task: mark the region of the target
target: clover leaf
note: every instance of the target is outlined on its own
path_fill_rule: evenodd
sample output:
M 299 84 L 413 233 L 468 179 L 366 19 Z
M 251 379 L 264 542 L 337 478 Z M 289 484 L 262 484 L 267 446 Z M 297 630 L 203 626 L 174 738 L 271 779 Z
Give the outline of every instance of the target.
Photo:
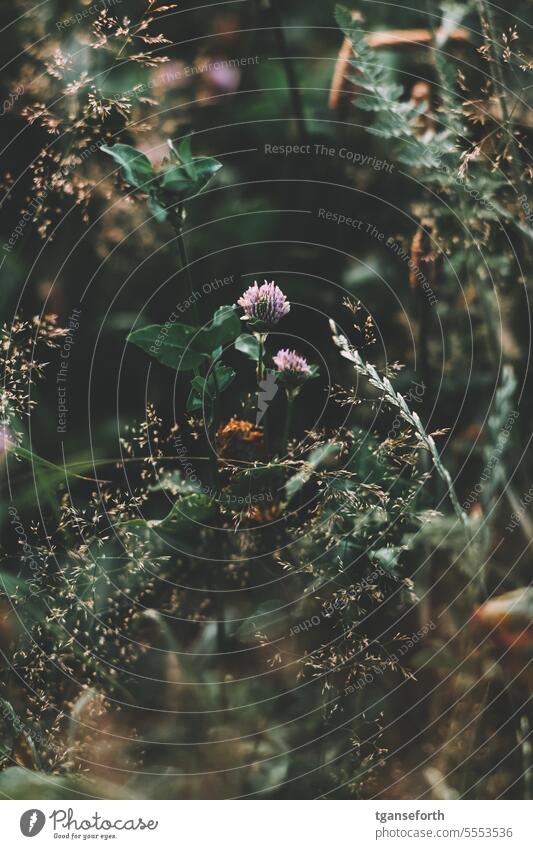
M 164 221 L 170 213 L 186 201 L 200 193 L 223 165 L 213 157 L 192 156 L 190 135 L 181 142 L 177 149 L 169 139 L 169 157 L 164 160 L 159 170 L 155 171 L 147 157 L 130 145 L 118 144 L 112 146 L 102 145 L 101 150 L 112 157 L 120 166 L 123 179 L 134 189 L 143 191 L 147 194 L 150 208 L 158 221 Z

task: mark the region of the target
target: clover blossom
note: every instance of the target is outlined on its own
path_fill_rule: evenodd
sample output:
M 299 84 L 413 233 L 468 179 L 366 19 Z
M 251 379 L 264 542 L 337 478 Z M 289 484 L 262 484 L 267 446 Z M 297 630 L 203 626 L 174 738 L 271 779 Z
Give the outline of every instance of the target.
M 282 349 L 272 358 L 279 372 L 284 374 L 284 376 L 299 380 L 305 379 L 311 375 L 311 369 L 305 358 L 298 354 L 294 350 Z
M 282 291 L 273 281 L 270 283 L 266 282 L 260 286 L 256 282 L 245 291 L 238 303 L 244 310 L 243 319 L 257 322 L 266 327 L 270 327 L 278 323 L 281 318 L 288 314 L 290 310 L 290 304 Z

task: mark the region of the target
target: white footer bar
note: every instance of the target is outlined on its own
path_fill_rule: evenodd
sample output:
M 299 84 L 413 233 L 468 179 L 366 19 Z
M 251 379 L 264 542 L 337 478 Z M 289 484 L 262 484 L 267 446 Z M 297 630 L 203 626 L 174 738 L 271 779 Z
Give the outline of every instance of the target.
M 370 846 L 404 848 L 423 847 L 427 849 L 443 847 L 506 847 L 514 849 L 531 849 L 533 845 L 533 802 L 505 801 L 380 802 L 364 801 L 99 801 L 6 801 L 2 801 L 2 844 L 7 847 L 30 846 L 35 848 L 80 845 L 128 847 L 192 847 L 204 849 L 329 849 L 332 845 L 343 849 L 366 849 Z

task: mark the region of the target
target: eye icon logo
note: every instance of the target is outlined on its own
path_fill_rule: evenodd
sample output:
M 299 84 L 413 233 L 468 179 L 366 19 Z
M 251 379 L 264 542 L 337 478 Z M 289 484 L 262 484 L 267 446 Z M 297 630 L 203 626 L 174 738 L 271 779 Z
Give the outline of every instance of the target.
M 22 814 L 20 821 L 20 829 L 23 835 L 27 837 L 33 837 L 40 833 L 45 824 L 46 818 L 43 812 L 37 809 L 30 809 Z

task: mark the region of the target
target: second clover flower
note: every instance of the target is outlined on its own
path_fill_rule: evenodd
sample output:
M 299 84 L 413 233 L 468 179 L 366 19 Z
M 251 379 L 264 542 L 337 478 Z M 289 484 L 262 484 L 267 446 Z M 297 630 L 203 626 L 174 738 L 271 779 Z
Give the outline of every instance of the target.
M 318 367 L 315 365 L 310 365 L 305 358 L 293 350 L 287 349 L 282 349 L 273 357 L 273 361 L 277 369 L 277 378 L 281 384 L 285 387 L 287 394 L 294 397 L 298 394 L 302 386 L 307 380 L 318 376 Z
M 305 358 L 298 354 L 294 350 L 282 349 L 272 358 L 280 373 L 289 381 L 298 383 L 311 375 L 311 369 Z

